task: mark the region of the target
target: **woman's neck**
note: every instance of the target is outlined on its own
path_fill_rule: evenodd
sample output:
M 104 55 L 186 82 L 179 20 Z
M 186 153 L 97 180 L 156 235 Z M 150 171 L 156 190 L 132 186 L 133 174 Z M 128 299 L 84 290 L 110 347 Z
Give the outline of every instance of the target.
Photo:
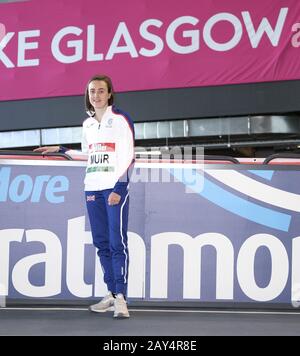
M 102 118 L 104 114 L 107 109 L 108 105 L 105 106 L 105 107 L 97 109 L 95 109 L 95 119 L 99 122 L 101 122 Z

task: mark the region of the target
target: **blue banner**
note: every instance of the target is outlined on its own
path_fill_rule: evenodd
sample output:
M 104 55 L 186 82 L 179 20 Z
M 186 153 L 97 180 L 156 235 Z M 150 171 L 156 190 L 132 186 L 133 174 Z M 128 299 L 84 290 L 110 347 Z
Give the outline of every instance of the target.
M 209 165 L 195 174 L 201 176 L 202 184 L 191 184 L 191 180 L 186 179 L 188 170 L 179 168 L 158 170 L 158 177 L 162 172 L 170 177 L 169 181 L 152 181 L 146 173 L 150 169 L 140 168 L 137 163 L 132 179 L 130 201 L 129 230 L 129 250 L 130 262 L 128 296 L 133 299 L 147 301 L 205 302 L 286 303 L 295 306 L 300 298 L 300 185 L 300 172 L 296 166 L 230 165 Z M 85 169 L 81 164 L 57 162 L 50 166 L 40 165 L 36 162 L 24 164 L 21 160 L 18 164 L 0 164 L 0 293 L 13 299 L 42 298 L 57 300 L 74 300 L 98 298 L 106 293 L 106 287 L 102 280 L 102 273 L 92 240 L 84 199 L 83 184 Z

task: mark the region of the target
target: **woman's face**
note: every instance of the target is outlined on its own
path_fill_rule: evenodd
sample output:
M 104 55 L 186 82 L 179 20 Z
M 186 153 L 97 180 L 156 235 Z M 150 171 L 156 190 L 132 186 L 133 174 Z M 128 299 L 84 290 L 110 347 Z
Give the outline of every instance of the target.
M 108 93 L 108 89 L 107 85 L 105 81 L 95 80 L 90 83 L 88 87 L 89 99 L 90 102 L 92 106 L 96 109 L 100 109 L 104 108 L 108 105 L 108 101 L 111 96 L 111 93 Z

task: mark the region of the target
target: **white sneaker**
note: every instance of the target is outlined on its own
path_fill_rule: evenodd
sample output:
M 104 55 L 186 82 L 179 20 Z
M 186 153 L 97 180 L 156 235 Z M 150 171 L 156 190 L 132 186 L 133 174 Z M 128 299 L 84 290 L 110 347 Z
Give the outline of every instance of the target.
M 110 291 L 106 296 L 104 296 L 102 300 L 96 304 L 90 306 L 89 309 L 89 310 L 93 312 L 100 313 L 108 311 L 114 311 L 114 303 L 115 299 Z
M 117 294 L 117 295 L 114 301 L 114 318 L 129 318 L 129 312 L 128 312 L 126 300 L 124 298 L 123 294 Z

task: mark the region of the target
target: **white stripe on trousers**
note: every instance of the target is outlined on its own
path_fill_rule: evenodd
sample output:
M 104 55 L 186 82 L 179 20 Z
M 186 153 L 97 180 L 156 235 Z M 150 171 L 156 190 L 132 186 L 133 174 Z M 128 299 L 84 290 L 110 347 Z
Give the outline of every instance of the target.
M 122 230 L 123 220 L 122 218 L 123 208 L 126 202 L 129 195 L 129 193 L 128 192 L 121 207 L 120 212 L 120 232 L 122 239 L 122 243 L 124 247 L 124 253 L 126 257 L 125 258 L 125 266 L 124 281 L 125 285 L 127 282 L 127 278 L 128 260 L 128 256 L 126 252 L 126 247 L 124 243 L 124 238 Z M 127 244 L 128 246 L 128 242 L 127 240 Z

